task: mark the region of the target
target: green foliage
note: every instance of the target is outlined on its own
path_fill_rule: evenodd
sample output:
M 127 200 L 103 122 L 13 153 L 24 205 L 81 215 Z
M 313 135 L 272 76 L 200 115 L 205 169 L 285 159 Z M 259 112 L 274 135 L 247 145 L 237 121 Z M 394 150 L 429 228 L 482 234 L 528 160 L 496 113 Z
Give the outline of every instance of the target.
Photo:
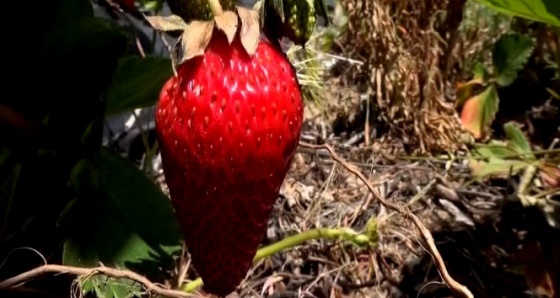
M 547 23 L 551 25 L 560 26 L 560 3 L 556 0 L 474 0 L 488 6 L 500 12 L 508 15 L 521 17 L 536 21 Z
M 517 76 L 517 74 L 526 64 L 534 48 L 534 42 L 530 37 L 519 34 L 510 34 L 501 37 L 494 46 L 492 57 L 495 80 L 497 84 L 504 87 L 509 85 L 514 81 Z
M 154 104 L 165 81 L 172 73 L 169 59 L 133 56 L 127 47 L 133 44 L 131 37 L 115 23 L 95 18 L 90 0 L 66 0 L 46 1 L 34 0 L 8 2 L 7 11 L 27 12 L 25 28 L 34 28 L 32 32 L 19 25 L 8 32 L 8 39 L 20 46 L 9 46 L 6 57 L 18 59 L 18 63 L 6 63 L 4 84 L 8 86 L 0 100 L 0 210 L 0 254 L 4 255 L 16 247 L 26 246 L 36 248 L 45 256 L 52 256 L 49 261 L 78 266 L 97 266 L 101 263 L 135 271 L 157 282 L 163 281 L 167 272 L 173 268 L 175 256 L 181 252 L 181 234 L 168 198 L 152 181 L 133 164 L 101 146 L 103 126 L 107 116 Z M 93 291 L 100 297 L 129 297 L 139 293 L 139 287 L 124 280 L 115 280 L 102 276 L 84 278 L 80 283 L 84 292 Z M 5 268 L 4 274 L 14 275 L 22 272 L 21 268 Z M 27 268 L 37 264 L 32 260 L 21 260 L 20 267 Z
M 79 283 L 83 293 L 95 293 L 96 298 L 125 298 L 142 297 L 142 290 L 140 285 L 128 279 L 122 278 L 117 279 L 101 275 L 98 275 L 85 278 L 80 278 Z
M 77 192 L 77 198 L 71 202 L 60 220 L 60 225 L 66 236 L 63 252 L 63 264 L 85 267 L 94 267 L 102 263 L 107 266 L 132 269 L 139 271 L 155 280 L 164 280 L 164 273 L 159 268 L 170 268 L 173 264 L 172 256 L 180 253 L 182 248 L 180 244 L 181 234 L 174 217 L 170 202 L 154 183 L 141 171 L 120 157 L 103 149 L 93 160 L 81 160 L 72 171 L 71 181 Z M 101 297 L 126 297 L 134 287 L 126 280 L 113 280 L 103 276 L 83 280 L 84 290 L 91 288 Z
M 477 63 L 474 68 L 473 73 L 473 79 L 469 82 L 460 85 L 458 89 L 459 99 L 463 105 L 461 113 L 461 120 L 464 128 L 470 132 L 477 138 L 481 138 L 486 130 L 494 120 L 498 110 L 499 98 L 497 88 L 511 85 L 517 77 L 519 71 L 524 68 L 534 49 L 534 42 L 530 37 L 520 34 L 508 34 L 500 37 L 495 44 L 492 53 L 493 71 L 489 71 L 482 63 Z M 483 86 L 482 91 L 478 94 L 474 94 L 474 86 Z
M 119 60 L 119 66 L 113 80 L 113 87 L 109 90 L 106 114 L 111 115 L 132 110 L 136 108 L 147 107 L 151 106 L 155 104 L 159 95 L 159 91 L 166 80 L 172 76 L 172 71 L 169 66 L 171 63 L 170 59 L 164 58 L 150 57 L 142 58 L 135 56 L 127 56 Z
M 560 189 L 552 187 L 552 190 L 546 189 L 541 189 L 542 183 L 536 183 L 535 177 L 547 175 L 551 171 L 560 172 L 558 168 L 550 165 L 555 164 L 554 160 L 548 156 L 548 153 L 558 152 L 558 150 L 542 151 L 538 152 L 533 149 L 529 141 L 521 130 L 516 124 L 510 122 L 503 125 L 507 138 L 506 142 L 492 141 L 488 144 L 476 144 L 474 148 L 469 154 L 469 166 L 474 179 L 480 181 L 490 178 L 508 178 L 514 175 L 521 175 L 519 185 L 516 189 L 516 195 L 524 206 L 537 206 L 542 210 L 549 223 L 553 226 L 560 227 L 560 223 L 557 215 L 560 210 L 557 205 L 550 203 L 549 197 L 551 193 Z
M 172 255 L 181 251 L 180 241 L 181 234 L 174 217 L 170 201 L 150 179 L 136 167 L 112 153 L 104 150 L 92 160 L 82 160 L 76 166 L 71 175 L 71 182 L 75 187 L 78 198 L 71 205 L 61 220 L 61 225 L 69 239 L 64 244 L 63 263 L 76 266 L 96 266 L 100 262 L 108 266 L 125 267 L 145 266 L 148 262 L 153 262 L 149 269 L 155 272 L 143 272 L 156 275 L 158 266 L 168 267 L 173 264 Z
M 510 122 L 504 125 L 504 129 L 506 136 L 510 143 L 510 147 L 518 154 L 524 159 L 534 160 L 535 158 L 533 154 L 532 155 L 532 150 L 531 145 L 528 140 L 518 126 Z

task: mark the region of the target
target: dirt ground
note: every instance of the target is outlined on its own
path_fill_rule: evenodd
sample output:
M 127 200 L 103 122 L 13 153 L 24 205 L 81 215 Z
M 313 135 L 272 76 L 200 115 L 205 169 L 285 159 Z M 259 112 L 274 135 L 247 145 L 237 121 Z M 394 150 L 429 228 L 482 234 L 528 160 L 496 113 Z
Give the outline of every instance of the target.
M 549 226 L 538 209 L 523 207 L 514 195 L 519 179 L 497 180 L 480 183 L 473 180 L 466 162 L 462 157 L 414 157 L 402 155 L 397 141 L 373 140 L 371 145 L 363 146 L 363 134 L 358 129 L 335 134 L 333 128 L 339 120 L 323 115 L 336 115 L 336 111 L 354 109 L 350 107 L 342 107 L 334 100 L 329 104 L 330 114 L 308 106 L 301 142 L 331 145 L 339 155 L 362 172 L 383 198 L 391 202 L 402 204 L 421 219 L 430 230 L 450 274 L 459 282 L 468 287 L 475 297 L 551 297 L 553 282 L 559 278 L 555 275 L 560 267 L 560 232 Z M 303 297 L 453 297 L 453 293 L 444 284 L 425 243 L 412 223 L 399 214 L 383 207 L 359 179 L 333 160 L 327 151 L 301 147 L 298 151 L 270 219 L 263 246 L 303 231 L 320 228 L 349 228 L 362 233 L 368 221 L 376 218 L 378 237 L 375 247 L 358 247 L 347 241 L 313 240 L 260 261 L 250 272 L 236 294 L 242 297 L 298 298 Z M 196 278 L 196 273 L 191 269 L 187 278 Z M 161 175 L 159 179 L 165 191 L 165 183 Z

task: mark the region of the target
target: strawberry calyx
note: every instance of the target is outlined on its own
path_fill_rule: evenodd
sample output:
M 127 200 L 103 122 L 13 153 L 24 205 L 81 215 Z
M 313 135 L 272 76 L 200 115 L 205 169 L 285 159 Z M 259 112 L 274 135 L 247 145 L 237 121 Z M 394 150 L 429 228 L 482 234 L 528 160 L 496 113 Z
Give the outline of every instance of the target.
M 226 10 L 222 10 L 219 2 L 210 0 L 212 11 L 214 15 L 210 20 L 193 20 L 187 23 L 179 15 L 161 16 L 146 16 L 147 20 L 155 30 L 166 32 L 179 32 L 180 36 L 174 46 L 171 55 L 174 71 L 178 66 L 195 57 L 203 55 L 212 38 L 213 34 L 225 34 L 227 38 L 228 43 L 231 44 L 237 35 L 239 37 L 244 49 L 251 56 L 255 54 L 260 38 L 260 25 L 258 12 L 252 9 L 236 6 L 236 11 Z

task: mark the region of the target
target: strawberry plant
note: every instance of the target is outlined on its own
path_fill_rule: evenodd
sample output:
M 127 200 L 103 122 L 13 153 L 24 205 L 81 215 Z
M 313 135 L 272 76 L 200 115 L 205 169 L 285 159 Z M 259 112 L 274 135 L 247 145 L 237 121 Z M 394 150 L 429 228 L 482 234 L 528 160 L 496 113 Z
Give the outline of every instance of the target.
M 549 25 L 560 26 L 560 7 L 556 0 L 475 0 L 475 1 L 488 6 L 502 13 L 514 16 L 521 17 L 536 21 L 551 24 Z
M 550 198 L 554 194 L 560 192 L 560 161 L 558 157 L 559 150 L 534 150 L 520 128 L 515 123 L 507 123 L 503 126 L 507 136 L 507 141 L 492 141 L 487 144 L 476 144 L 469 154 L 469 166 L 475 180 L 482 181 L 492 178 L 505 179 L 514 175 L 521 175 L 519 183 L 515 190 L 515 194 L 524 206 L 537 206 L 542 210 L 551 226 L 559 228 L 558 215 L 560 211 Z
M 488 69 L 484 65 L 480 63 L 475 66 L 473 79 L 465 83 L 458 84 L 458 104 L 462 105 L 461 112 L 461 121 L 464 128 L 471 133 L 478 139 L 482 138 L 487 134 L 487 130 L 494 119 L 497 112 L 499 99 L 498 95 L 497 88 L 509 86 L 515 79 L 518 72 L 522 69 L 532 53 L 534 46 L 533 40 L 527 36 L 519 34 L 508 34 L 502 36 L 495 44 L 492 53 L 492 68 Z
M 487 129 L 494 119 L 497 112 L 499 99 L 497 88 L 510 86 L 516 78 L 517 74 L 527 62 L 535 46 L 533 41 L 530 37 L 520 34 L 503 35 L 495 44 L 492 53 L 493 74 L 480 63 L 475 66 L 473 79 L 465 83 L 458 83 L 458 104 L 463 106 L 461 113 L 461 121 L 465 129 L 473 134 L 475 138 L 480 139 L 485 135 Z M 555 0 L 527 0 L 497 1 L 475 0 L 504 14 L 544 23 L 554 26 L 560 26 L 560 6 Z M 557 68 L 558 61 L 552 61 L 550 66 Z M 553 55 L 558 56 L 558 50 L 552 47 Z M 548 92 L 554 97 L 555 92 L 549 88 Z

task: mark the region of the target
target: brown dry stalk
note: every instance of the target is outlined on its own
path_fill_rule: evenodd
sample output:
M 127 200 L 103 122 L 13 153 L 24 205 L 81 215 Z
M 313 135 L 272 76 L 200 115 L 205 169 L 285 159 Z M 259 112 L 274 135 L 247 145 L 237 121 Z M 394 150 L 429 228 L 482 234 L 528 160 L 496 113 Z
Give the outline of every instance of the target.
M 419 218 L 415 215 L 403 204 L 396 204 L 388 201 L 381 197 L 361 171 L 346 161 L 337 154 L 332 147 L 326 144 L 316 145 L 300 142 L 300 146 L 305 148 L 317 150 L 323 149 L 328 151 L 332 159 L 344 167 L 350 172 L 355 175 L 365 184 L 368 189 L 377 200 L 381 204 L 388 209 L 395 211 L 411 221 L 417 227 L 428 246 L 427 248 L 433 258 L 442 278 L 449 288 L 457 294 L 463 297 L 473 298 L 474 297 L 468 288 L 455 280 L 449 273 L 441 255 L 435 244 L 432 234 L 425 226 Z
M 370 80 L 365 86 L 372 95 L 372 103 L 378 120 L 388 125 L 389 132 L 379 142 L 400 139 L 420 152 L 455 151 L 463 146 L 461 137 L 462 128 L 454 106 L 455 96 L 456 64 L 463 60 L 464 54 L 456 52 L 457 28 L 461 23 L 465 0 L 438 0 L 428 1 L 406 0 L 378 0 L 374 1 L 354 0 L 341 0 L 339 2 L 345 12 L 348 23 L 338 43 L 348 46 L 343 52 L 352 58 L 365 61 L 364 65 L 359 72 L 351 71 L 346 72 L 343 77 L 353 83 L 357 80 L 357 74 Z
M 102 274 L 114 278 L 125 278 L 139 283 L 150 293 L 165 297 L 174 298 L 182 298 L 191 297 L 193 296 L 182 291 L 167 289 L 153 283 L 143 276 L 129 270 L 111 268 L 102 266 L 91 268 L 85 268 L 51 264 L 41 266 L 2 281 L 0 281 L 0 290 L 11 289 L 18 287 L 26 282 L 48 273 L 67 274 L 79 276 L 90 276 L 98 274 Z

